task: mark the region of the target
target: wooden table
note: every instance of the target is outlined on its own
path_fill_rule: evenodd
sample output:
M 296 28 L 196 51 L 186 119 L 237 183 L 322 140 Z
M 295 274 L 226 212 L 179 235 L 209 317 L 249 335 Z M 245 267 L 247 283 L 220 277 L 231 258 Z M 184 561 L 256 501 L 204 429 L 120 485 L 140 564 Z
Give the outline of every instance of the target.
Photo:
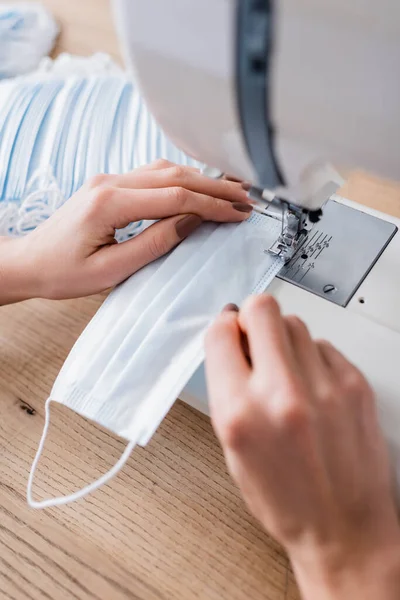
M 207 418 L 179 402 L 175 406 L 148 447 L 135 451 L 123 472 L 108 485 L 86 499 L 72 505 L 42 512 L 29 510 L 25 497 L 26 481 L 44 423 L 44 404 L 54 380 L 72 345 L 102 301 L 101 296 L 82 300 L 62 302 L 33 301 L 0 309 L 0 595 L 3 600 L 117 600 L 135 599 L 296 600 L 298 595 L 286 556 L 280 547 L 264 533 L 247 511 L 235 487 L 227 474 L 222 455 Z M 115 462 L 125 446 L 122 441 L 61 407 L 52 409 L 52 424 L 34 492 L 44 496 L 70 492 L 99 476 Z M 85 54 L 102 49 L 119 56 L 106 0 L 45 0 L 64 26 L 58 48 Z M 356 172 L 343 192 L 351 198 L 400 217 L 400 190 L 393 186 Z
M 227 474 L 222 455 L 208 419 L 182 403 L 177 403 L 148 447 L 135 451 L 123 472 L 108 485 L 86 499 L 72 505 L 41 512 L 31 510 L 26 506 L 25 487 L 44 421 L 43 409 L 53 381 L 74 342 L 102 301 L 101 296 L 65 302 L 33 301 L 0 309 L 0 445 L 0 587 L 4 600 L 63 600 L 182 599 L 293 600 L 298 597 L 286 556 L 280 547 L 264 533 L 247 511 L 235 487 Z M 35 486 L 36 493 L 44 496 L 62 494 L 78 489 L 104 472 L 117 460 L 125 446 L 122 441 L 61 407 L 52 408 L 52 425 Z M 347 195 L 356 198 L 360 192 L 369 204 L 384 205 L 400 217 L 400 194 L 397 188 L 382 186 L 357 174 L 347 186 Z
M 0 309 L 0 441 L 2 450 L 0 462 L 0 597 L 14 600 L 135 599 L 249 598 L 279 600 L 296 597 L 294 592 L 288 595 L 289 581 L 288 562 L 280 547 L 266 535 L 249 515 L 229 477 L 208 419 L 181 403 L 176 405 L 147 449 L 135 451 L 123 472 L 110 484 L 83 501 L 65 507 L 39 512 L 27 508 L 25 494 L 27 477 L 43 426 L 43 407 L 52 383 L 70 348 L 88 320 L 100 305 L 101 297 L 62 302 L 33 301 Z M 47 496 L 75 490 L 107 470 L 122 452 L 125 443 L 59 406 L 52 413 L 51 430 L 35 487 L 36 494 Z

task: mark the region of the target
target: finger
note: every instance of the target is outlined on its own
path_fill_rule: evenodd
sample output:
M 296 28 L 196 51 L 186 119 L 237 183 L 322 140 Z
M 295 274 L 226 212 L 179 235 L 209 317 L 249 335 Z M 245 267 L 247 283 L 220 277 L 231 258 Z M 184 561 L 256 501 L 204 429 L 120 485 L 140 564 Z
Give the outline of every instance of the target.
M 321 356 L 328 369 L 331 374 L 331 378 L 335 383 L 338 390 L 341 390 L 340 396 L 344 398 L 356 398 L 371 397 L 371 390 L 367 381 L 359 369 L 345 358 L 334 346 L 326 341 L 317 341 L 317 346 Z M 356 407 L 356 416 L 359 415 L 360 407 L 357 402 Z
M 135 174 L 145 172 L 151 172 L 158 171 L 164 169 L 169 169 L 178 165 L 166 159 L 160 158 L 150 163 L 142 165 L 127 173 L 118 175 L 118 179 L 121 180 L 121 178 L 127 178 L 128 180 L 132 180 Z M 198 168 L 193 167 L 185 166 L 189 170 L 195 172 L 200 172 Z
M 237 409 L 237 404 L 242 401 L 240 391 L 244 386 L 251 372 L 248 362 L 244 354 L 241 341 L 241 332 L 238 321 L 238 313 L 232 310 L 223 313 L 218 317 L 207 333 L 205 346 L 206 352 L 206 378 L 210 401 L 210 408 L 214 419 L 220 422 L 225 421 L 228 415 Z
M 247 336 L 252 364 L 254 368 L 266 381 L 278 381 L 292 373 L 296 366 L 286 326 L 280 311 L 279 305 L 273 297 L 268 295 L 252 296 L 245 302 L 239 316 L 239 325 Z
M 328 377 L 328 370 L 325 362 L 322 358 L 317 344 L 313 340 L 305 324 L 298 317 L 290 316 L 284 319 L 288 332 L 292 349 L 301 374 L 312 388 L 316 386 L 320 386 Z
M 157 177 L 156 172 L 163 170 L 171 170 L 178 167 L 177 165 L 165 159 L 160 159 L 148 164 L 142 165 L 125 174 L 111 174 L 99 173 L 88 180 L 85 185 L 89 188 L 94 189 L 100 187 L 125 187 L 129 189 L 136 189 L 154 187 L 148 185 L 152 178 Z M 192 167 L 181 167 L 191 172 L 196 173 L 200 173 L 199 169 Z
M 246 335 L 241 329 L 240 331 L 241 343 L 243 350 L 245 356 L 248 362 L 249 366 L 252 366 L 251 363 L 249 347 L 248 340 Z M 239 308 L 236 304 L 229 304 L 224 308 L 223 312 L 232 311 L 238 313 L 239 313 L 240 309 Z
M 235 201 L 248 202 L 247 194 L 240 183 L 222 179 L 218 180 L 212 179 L 201 174 L 197 169 L 183 166 L 174 165 L 166 168 L 156 169 L 145 169 L 119 176 L 116 180 L 116 186 L 121 188 L 132 189 L 149 189 L 175 187 L 179 187 L 206 195 L 231 201 Z
M 247 181 L 243 181 L 245 180 L 229 175 L 224 175 L 224 180 L 240 184 L 242 189 L 246 192 L 246 196 L 250 202 L 250 198 L 248 196 L 248 191 L 251 189 L 252 185 Z
M 161 219 L 180 214 L 196 214 L 205 221 L 224 222 L 239 222 L 244 220 L 251 214 L 252 206 L 239 202 L 230 202 L 220 198 L 216 198 L 184 189 L 185 188 L 169 188 L 136 190 L 113 188 L 104 188 L 97 193 L 98 200 L 101 205 L 101 211 L 106 204 L 112 221 L 110 225 L 117 229 L 122 228 L 134 221 Z
M 243 352 L 248 362 L 249 366 L 251 366 L 250 352 L 249 349 L 248 341 L 247 337 L 242 330 L 240 330 L 241 334 L 240 336 L 241 338 L 241 343 L 243 350 Z M 223 312 L 234 312 L 239 313 L 240 310 L 239 307 L 235 304 L 230 303 L 223 310 Z
M 241 183 L 244 181 L 236 177 L 225 174 L 224 177 L 225 180 L 228 181 L 238 183 L 242 184 Z
M 318 341 L 317 346 L 321 356 L 331 374 L 332 379 L 335 383 L 331 396 L 323 399 L 322 410 L 317 411 L 318 425 L 322 441 L 321 446 L 325 456 L 325 461 L 335 485 L 335 490 L 345 489 L 350 490 L 354 488 L 354 482 L 359 474 L 359 464 L 365 454 L 365 448 L 370 447 L 379 434 L 379 427 L 374 404 L 368 385 L 361 373 L 335 348 L 328 341 Z
M 340 373 L 352 366 L 349 362 L 330 342 L 323 340 L 319 340 L 316 344 L 321 358 L 327 367 L 335 373 Z
M 115 286 L 149 263 L 166 254 L 198 228 L 202 223 L 201 218 L 196 215 L 185 215 L 172 217 L 155 223 L 131 240 L 115 245 L 102 248 L 92 258 L 92 268 L 95 275 L 101 279 L 100 287 L 106 288 Z
M 175 164 L 166 159 L 160 158 L 150 163 L 142 165 L 138 167 L 124 175 L 131 176 L 135 173 L 145 171 L 154 171 L 169 168 Z M 121 177 L 120 175 L 117 177 Z
M 139 167 L 139 171 L 158 171 L 167 169 L 171 169 L 179 166 L 191 172 L 196 173 L 200 173 L 200 170 L 198 168 L 184 165 L 177 165 L 177 164 L 165 159 L 158 159 L 150 163 Z M 127 177 L 131 178 L 137 171 L 138 169 L 131 170 L 133 171 L 121 175 L 123 177 Z
M 232 303 L 229 304 L 224 307 L 223 312 L 234 312 L 238 313 L 239 312 L 239 308 L 236 304 Z

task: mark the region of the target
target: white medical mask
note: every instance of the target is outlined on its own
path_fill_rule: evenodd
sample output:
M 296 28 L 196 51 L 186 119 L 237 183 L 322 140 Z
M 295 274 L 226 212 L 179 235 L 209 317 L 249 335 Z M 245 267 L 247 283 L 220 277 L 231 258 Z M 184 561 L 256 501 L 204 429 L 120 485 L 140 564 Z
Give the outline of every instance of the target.
M 206 329 L 227 303 L 233 302 L 240 305 L 249 294 L 263 292 L 280 270 L 283 262 L 266 251 L 280 234 L 280 222 L 254 213 L 246 223 L 225 225 L 205 224 L 167 256 L 147 266 L 118 287 L 108 298 L 80 337 L 63 367 L 51 392 L 51 400 L 65 405 L 85 417 L 92 420 L 130 442 L 118 463 L 99 480 L 70 496 L 35 503 L 31 496 L 32 481 L 49 426 L 49 399 L 46 405 L 46 424 L 37 454 L 32 467 L 28 485 L 28 501 L 31 506 L 41 508 L 69 502 L 85 495 L 110 479 L 123 466 L 135 445 L 146 445 L 180 393 L 204 359 L 203 340 Z

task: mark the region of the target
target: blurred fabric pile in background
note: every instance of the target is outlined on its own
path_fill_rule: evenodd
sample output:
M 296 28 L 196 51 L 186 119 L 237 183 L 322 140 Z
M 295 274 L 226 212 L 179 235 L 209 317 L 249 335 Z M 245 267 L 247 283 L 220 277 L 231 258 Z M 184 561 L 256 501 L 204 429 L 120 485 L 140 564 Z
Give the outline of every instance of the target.
M 40 60 L 51 52 L 59 32 L 59 28 L 52 16 L 42 5 L 34 3 L 0 3 L 0 78 L 12 77 L 30 72 L 39 66 Z
M 54 61 L 43 56 L 51 51 L 57 37 L 58 26 L 40 5 L 0 5 L 0 77 L 5 77 L 0 82 L 0 235 L 20 235 L 30 231 L 47 218 L 91 176 L 100 173 L 123 173 L 161 157 L 180 164 L 198 165 L 179 150 L 162 133 L 146 108 L 134 83 L 107 55 L 99 54 L 86 58 L 63 54 Z M 134 235 L 140 229 L 141 223 L 135 223 L 119 234 L 121 239 Z

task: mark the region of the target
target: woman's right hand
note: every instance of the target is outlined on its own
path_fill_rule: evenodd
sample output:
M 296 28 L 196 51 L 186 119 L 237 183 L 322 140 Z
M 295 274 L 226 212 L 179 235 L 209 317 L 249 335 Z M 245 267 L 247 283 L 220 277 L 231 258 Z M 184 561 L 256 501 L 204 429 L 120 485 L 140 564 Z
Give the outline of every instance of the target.
M 263 525 L 288 551 L 300 586 L 306 599 L 400 599 L 400 532 L 393 495 L 387 450 L 378 422 L 373 391 L 361 373 L 327 342 L 313 340 L 304 324 L 295 317 L 283 317 L 273 297 L 265 295 L 248 299 L 240 312 L 231 306 L 216 321 L 208 333 L 206 348 L 206 367 L 213 423 L 222 445 L 230 472 L 238 484 L 250 509 Z

